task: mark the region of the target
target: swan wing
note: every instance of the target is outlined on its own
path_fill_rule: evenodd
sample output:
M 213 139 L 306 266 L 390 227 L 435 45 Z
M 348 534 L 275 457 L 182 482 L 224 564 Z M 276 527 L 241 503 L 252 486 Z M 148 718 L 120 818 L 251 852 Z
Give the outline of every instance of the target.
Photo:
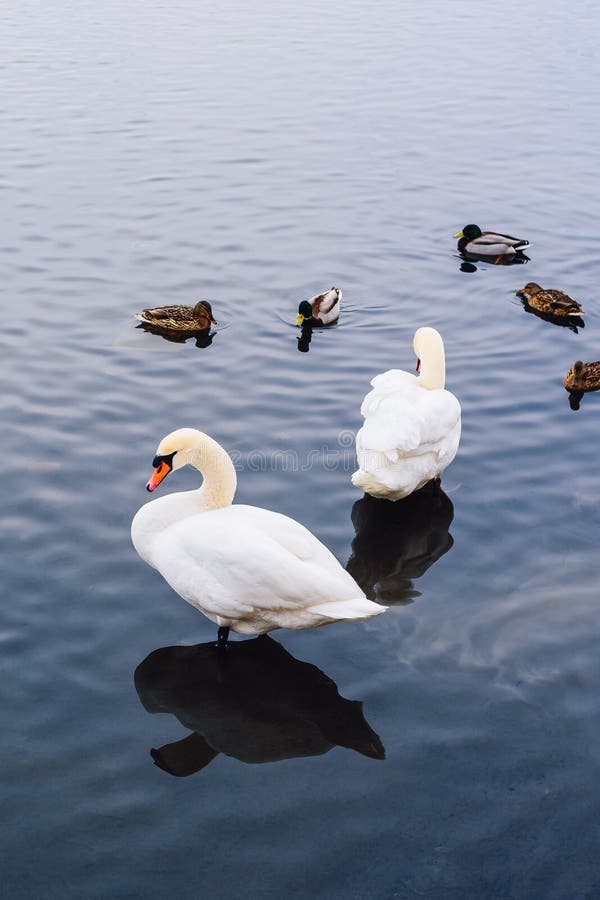
M 383 390 L 379 387 L 370 392 L 363 403 L 365 411 L 365 422 L 357 437 L 357 448 L 383 451 L 396 451 L 401 454 L 408 454 L 416 450 L 419 446 L 436 444 L 455 428 L 460 419 L 460 406 L 455 396 L 445 389 L 429 390 L 421 388 L 413 378 L 412 383 L 406 382 L 403 389 Z
M 439 475 L 453 460 L 457 452 L 461 430 L 460 404 L 454 395 L 445 390 L 427 390 L 421 387 L 408 385 L 405 391 L 386 392 L 368 415 L 356 438 L 356 446 L 359 468 L 352 477 L 353 484 L 374 496 L 399 499 L 408 495 Z M 371 394 L 380 393 L 376 388 Z
M 364 618 L 384 609 L 367 600 L 361 590 L 326 547 L 302 525 L 283 515 L 254 507 L 235 505 L 225 508 L 201 513 L 174 524 L 163 532 L 155 547 L 155 564 L 167 582 L 188 602 L 214 620 L 225 620 L 244 633 L 258 633 L 274 627 L 308 627 L 333 618 Z M 332 604 L 331 615 L 323 611 L 322 604 Z M 348 602 L 348 615 L 343 615 L 343 601 Z M 360 616 L 353 604 L 358 603 L 362 611 Z M 310 607 L 319 607 L 319 611 L 311 614 Z

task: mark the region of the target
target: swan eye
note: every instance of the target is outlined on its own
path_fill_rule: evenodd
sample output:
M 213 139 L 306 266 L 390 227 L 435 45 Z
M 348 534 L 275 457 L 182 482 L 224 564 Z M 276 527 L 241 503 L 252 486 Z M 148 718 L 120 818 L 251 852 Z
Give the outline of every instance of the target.
M 152 464 L 155 469 L 159 467 L 164 461 L 169 467 L 171 470 L 173 466 L 173 459 L 177 451 L 170 454 L 156 455 L 153 460 Z

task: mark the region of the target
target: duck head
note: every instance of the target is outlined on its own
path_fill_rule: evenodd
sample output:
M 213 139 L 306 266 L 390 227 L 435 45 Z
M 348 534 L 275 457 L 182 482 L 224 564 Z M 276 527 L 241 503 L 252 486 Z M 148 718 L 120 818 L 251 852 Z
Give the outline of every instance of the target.
M 532 296 L 542 291 L 542 287 L 538 283 L 529 282 L 522 288 L 516 292 L 518 296 Z
M 577 383 L 583 372 L 584 367 L 584 363 L 579 360 L 574 363 L 572 368 L 573 378 L 572 386 L 574 390 L 577 386 Z
M 464 238 L 467 242 L 476 239 L 482 235 L 482 231 L 477 225 L 473 224 L 469 224 L 460 231 L 454 235 L 454 238 L 460 239 Z
M 194 307 L 194 317 L 198 319 L 207 320 L 207 328 L 212 324 L 218 324 L 213 317 L 211 305 L 207 300 L 200 300 Z
M 306 299 L 300 302 L 298 309 L 298 314 L 296 322 L 297 326 L 302 326 L 305 320 L 310 320 L 312 317 L 312 309 L 311 305 Z

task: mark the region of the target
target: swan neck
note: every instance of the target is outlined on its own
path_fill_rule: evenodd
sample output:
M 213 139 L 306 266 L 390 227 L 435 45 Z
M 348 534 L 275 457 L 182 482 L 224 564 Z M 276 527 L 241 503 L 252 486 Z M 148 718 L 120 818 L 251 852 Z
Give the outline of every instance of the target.
M 201 445 L 187 450 L 185 462 L 199 470 L 203 477 L 203 482 L 198 491 L 198 496 L 201 501 L 202 508 L 208 510 L 230 506 L 236 493 L 237 479 L 235 468 L 229 454 L 217 442 L 207 437 Z
M 435 346 L 427 348 L 421 359 L 421 369 L 419 377 L 419 382 L 421 386 L 429 390 L 438 389 L 444 389 L 445 385 L 445 358 L 443 346 Z

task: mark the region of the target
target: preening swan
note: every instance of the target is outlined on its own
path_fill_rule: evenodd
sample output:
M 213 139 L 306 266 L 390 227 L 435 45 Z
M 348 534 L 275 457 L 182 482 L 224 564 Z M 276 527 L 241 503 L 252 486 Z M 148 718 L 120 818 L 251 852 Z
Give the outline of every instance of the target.
M 364 399 L 360 410 L 366 421 L 355 437 L 359 468 L 352 476 L 353 484 L 375 497 L 397 500 L 407 496 L 433 479 L 438 479 L 456 455 L 461 433 L 461 406 L 453 394 L 445 390 L 445 358 L 442 338 L 434 328 L 424 327 L 416 331 L 414 338 L 418 377 L 401 370 L 393 369 L 377 376 L 371 382 L 373 389 Z
M 235 468 L 227 452 L 211 437 L 195 429 L 182 427 L 160 441 L 153 463 L 155 470 L 146 487 L 152 492 L 170 472 L 189 464 L 201 471 L 204 481 L 199 489 L 167 495 L 145 504 L 134 517 L 131 530 L 133 545 L 142 559 L 157 570 L 180 596 L 214 622 L 219 627 L 219 645 L 225 646 L 230 628 L 242 634 L 262 634 L 278 628 L 300 629 L 318 626 L 338 620 L 365 619 L 383 612 L 386 608 L 367 599 L 363 592 L 326 547 L 300 523 L 282 514 L 256 507 L 232 504 L 237 484 Z

